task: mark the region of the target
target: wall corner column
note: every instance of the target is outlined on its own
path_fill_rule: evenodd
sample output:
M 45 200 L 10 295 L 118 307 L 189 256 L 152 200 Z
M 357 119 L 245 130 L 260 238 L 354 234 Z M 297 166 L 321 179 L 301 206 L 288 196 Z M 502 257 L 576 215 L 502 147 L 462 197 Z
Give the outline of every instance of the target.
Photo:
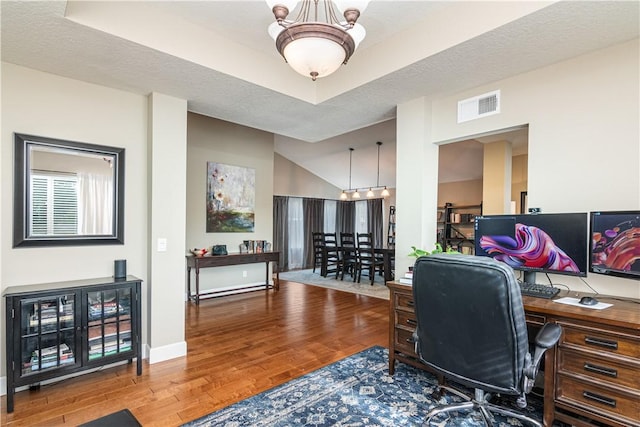
M 436 219 L 437 215 L 438 175 L 439 146 L 433 144 L 431 136 L 432 122 L 432 110 L 431 101 L 423 97 L 398 105 L 397 110 L 397 134 L 396 149 L 397 153 L 396 182 L 396 274 L 399 278 L 416 260 L 407 256 L 413 245 L 431 251 L 436 243 L 437 233 Z
M 185 281 L 186 215 L 187 101 L 158 93 L 149 94 L 148 189 L 149 204 L 148 233 L 149 239 L 148 246 L 149 268 L 147 290 L 148 288 L 149 338 L 149 362 L 154 363 L 186 355 L 184 285 Z

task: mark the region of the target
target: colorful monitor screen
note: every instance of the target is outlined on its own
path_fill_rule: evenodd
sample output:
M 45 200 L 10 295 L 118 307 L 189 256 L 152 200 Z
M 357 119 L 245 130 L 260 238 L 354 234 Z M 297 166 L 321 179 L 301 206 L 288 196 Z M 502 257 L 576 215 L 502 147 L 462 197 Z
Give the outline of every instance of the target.
M 640 211 L 611 211 L 607 212 L 591 212 L 590 217 L 591 234 L 590 259 L 589 269 L 591 272 L 635 279 L 640 279 Z
M 554 214 L 507 215 L 489 215 L 476 218 L 475 229 L 475 255 L 488 256 L 505 263 L 517 270 L 525 272 L 523 282 L 535 283 L 535 272 L 571 275 L 585 277 L 587 273 L 588 263 L 588 215 L 584 213 L 560 213 Z

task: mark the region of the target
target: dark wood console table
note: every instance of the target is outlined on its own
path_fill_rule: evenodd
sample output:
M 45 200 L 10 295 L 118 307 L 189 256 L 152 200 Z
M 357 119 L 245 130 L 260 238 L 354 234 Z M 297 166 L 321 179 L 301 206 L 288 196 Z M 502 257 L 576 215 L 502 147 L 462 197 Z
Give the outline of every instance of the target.
M 558 345 L 545 353 L 544 368 L 544 403 L 543 424 L 550 427 L 555 420 L 579 427 L 602 425 L 619 427 L 640 426 L 640 304 L 638 300 L 597 295 L 599 302 L 612 303 L 612 307 L 600 310 L 557 303 L 546 299 L 523 296 L 523 302 L 527 324 L 534 329 L 548 322 L 561 324 L 563 331 Z M 393 376 L 396 360 L 423 369 L 427 367 L 417 359 L 412 336 L 416 326 L 412 287 L 398 282 L 387 282 L 390 292 L 389 373 Z M 591 294 L 562 291 L 557 297 L 571 296 L 579 298 Z
M 192 255 L 186 256 L 187 264 L 187 281 L 189 298 L 199 305 L 200 298 L 212 297 L 225 291 L 212 291 L 200 292 L 199 273 L 199 269 L 204 268 L 216 267 L 260 263 L 266 263 L 266 268 L 265 283 L 263 284 L 245 287 L 248 289 L 265 286 L 265 290 L 270 289 L 269 280 L 269 264 L 274 262 L 274 271 L 276 275 L 273 286 L 276 291 L 279 287 L 279 272 L 278 268 L 279 262 L 279 252 L 264 252 L 260 253 L 242 253 L 214 256 L 207 256 L 197 257 Z M 191 294 L 191 268 L 195 269 L 195 294 Z

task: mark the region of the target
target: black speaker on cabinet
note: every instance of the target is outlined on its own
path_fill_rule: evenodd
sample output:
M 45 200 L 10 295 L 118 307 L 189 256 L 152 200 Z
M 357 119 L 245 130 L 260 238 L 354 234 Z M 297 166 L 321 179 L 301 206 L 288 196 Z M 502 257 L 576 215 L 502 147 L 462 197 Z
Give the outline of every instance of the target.
M 114 260 L 114 279 L 123 279 L 127 277 L 126 266 L 126 260 L 122 259 L 118 260 Z

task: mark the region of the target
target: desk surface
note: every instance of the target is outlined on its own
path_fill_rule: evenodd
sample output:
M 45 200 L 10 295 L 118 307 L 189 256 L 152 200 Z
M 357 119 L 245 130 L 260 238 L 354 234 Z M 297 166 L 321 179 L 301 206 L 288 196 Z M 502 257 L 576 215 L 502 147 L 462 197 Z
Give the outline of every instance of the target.
M 527 296 L 523 296 L 523 304 L 526 312 L 532 312 L 549 315 L 560 315 L 565 318 L 570 318 L 578 320 L 592 321 L 596 318 L 598 322 L 610 325 L 633 329 L 640 331 L 640 300 L 628 298 L 602 295 L 597 295 L 564 290 L 560 292 L 555 299 L 563 297 L 571 297 L 594 296 L 601 302 L 613 304 L 611 307 L 599 310 L 587 307 L 581 307 L 554 302 L 553 300 Z

